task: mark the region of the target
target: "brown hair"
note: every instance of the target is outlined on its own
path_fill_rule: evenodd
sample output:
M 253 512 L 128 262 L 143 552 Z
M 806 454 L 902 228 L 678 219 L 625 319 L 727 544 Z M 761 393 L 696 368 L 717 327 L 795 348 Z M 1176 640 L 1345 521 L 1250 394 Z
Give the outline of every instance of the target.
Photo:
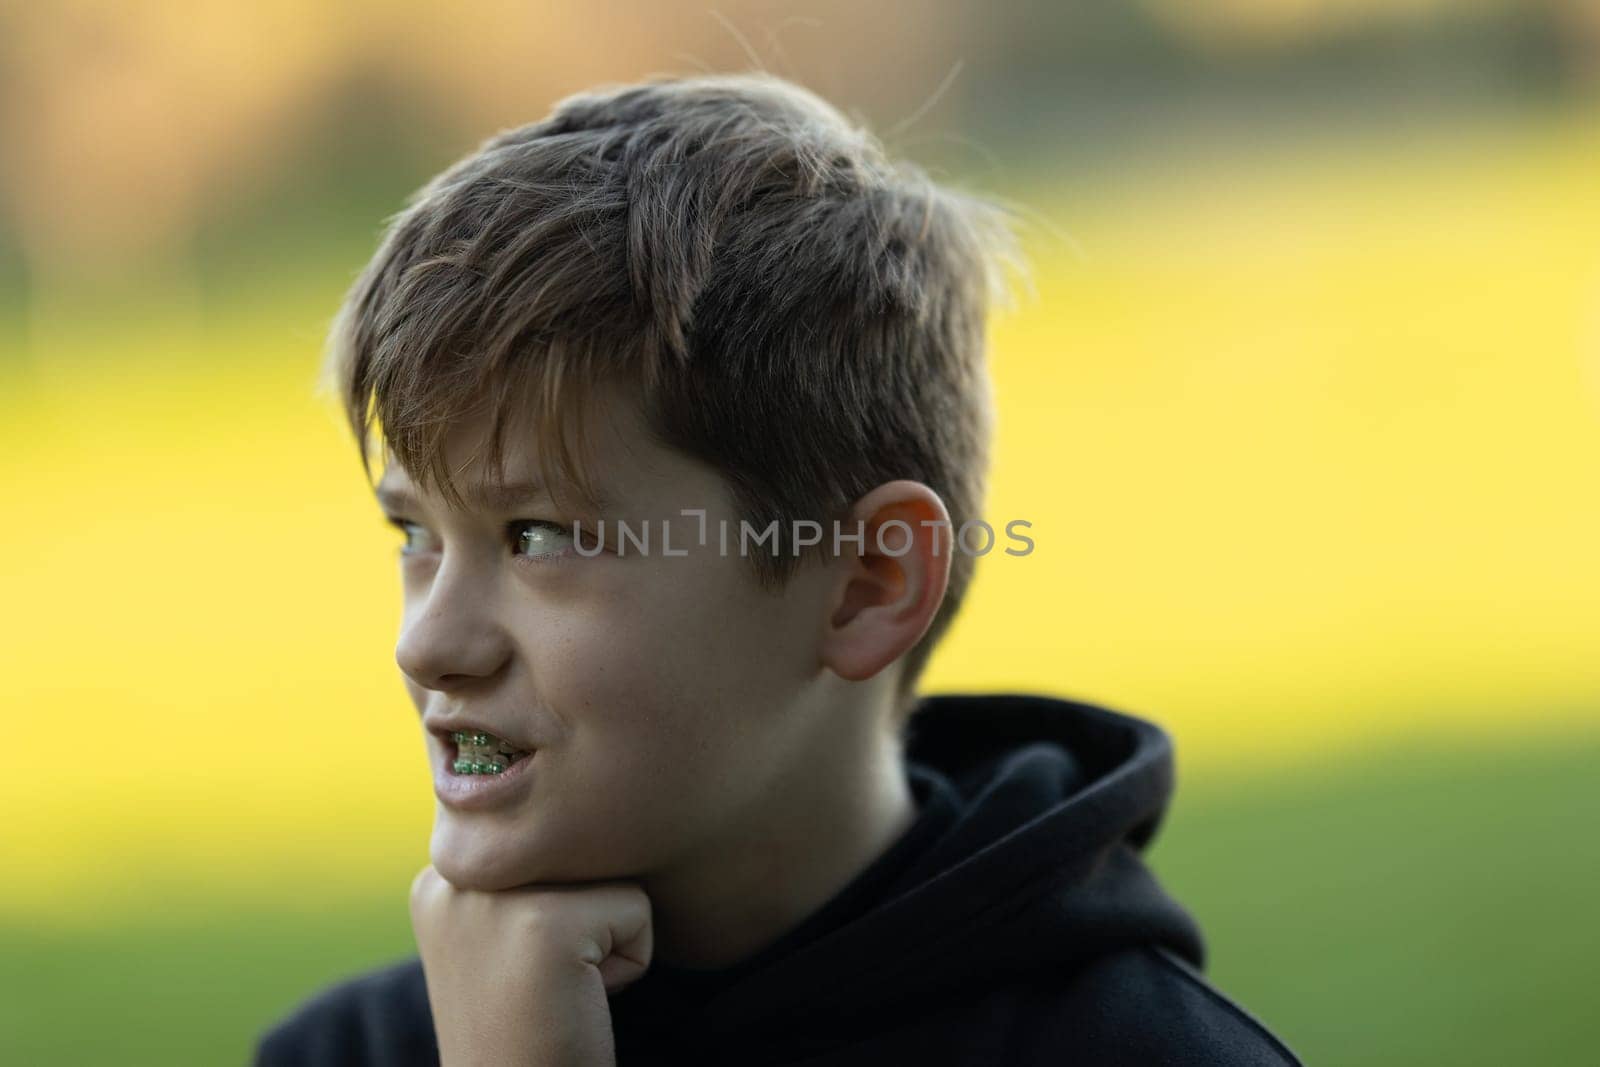
M 568 422 L 598 380 L 627 381 L 659 440 L 720 470 L 744 519 L 759 529 L 804 518 L 830 523 L 871 488 L 898 477 L 920 481 L 941 495 L 955 527 L 980 517 L 992 416 L 983 352 L 986 311 L 1016 260 L 1008 213 L 996 204 L 943 188 L 914 166 L 889 161 L 877 139 L 810 92 L 769 74 L 654 79 L 572 95 L 542 121 L 502 132 L 428 183 L 391 222 L 380 248 L 351 289 L 335 321 L 321 387 L 336 389 L 371 477 L 368 435 L 375 420 L 395 462 L 460 504 L 441 446 L 450 423 L 487 414 L 490 464 L 501 469 L 505 425 L 518 410 L 532 414 L 548 485 L 590 486 L 569 442 Z M 975 559 L 954 551 L 947 594 L 927 634 L 905 657 L 898 697 L 909 707 L 912 686 L 962 600 Z M 780 551 L 750 554 L 762 585 L 780 589 L 799 561 L 780 539 Z

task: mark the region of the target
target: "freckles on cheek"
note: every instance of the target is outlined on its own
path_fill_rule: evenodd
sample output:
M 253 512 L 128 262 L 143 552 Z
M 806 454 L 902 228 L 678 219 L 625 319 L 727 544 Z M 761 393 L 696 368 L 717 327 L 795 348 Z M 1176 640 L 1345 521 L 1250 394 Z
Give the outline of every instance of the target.
M 542 635 L 531 627 L 529 652 L 539 691 L 580 731 L 623 735 L 680 752 L 697 747 L 696 725 L 729 699 L 748 695 L 752 676 L 772 669 L 763 650 L 772 643 L 769 619 L 724 566 L 708 567 L 699 559 L 673 557 L 639 562 L 628 583 L 592 591 L 585 603 L 565 605 L 559 620 L 546 619 Z
M 650 700 L 661 687 L 670 664 L 663 664 L 658 642 L 660 637 L 647 615 L 608 611 L 589 613 L 578 619 L 564 619 L 559 631 L 535 636 L 531 653 L 539 689 L 562 710 L 579 718 L 608 718 L 639 700 Z

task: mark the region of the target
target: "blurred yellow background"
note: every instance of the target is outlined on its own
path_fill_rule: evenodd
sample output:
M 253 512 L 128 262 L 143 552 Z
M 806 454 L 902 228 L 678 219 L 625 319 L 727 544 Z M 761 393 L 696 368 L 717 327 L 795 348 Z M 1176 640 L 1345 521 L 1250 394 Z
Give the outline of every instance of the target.
M 1 654 L 10 686 L 0 829 L 0 1061 L 203 1062 L 243 1058 L 256 1030 L 323 983 L 409 950 L 403 892 L 425 855 L 432 801 L 416 726 L 393 660 L 400 592 L 392 548 L 337 413 L 311 393 L 327 318 L 406 193 L 499 127 L 534 120 L 566 92 L 652 73 L 766 67 L 817 89 L 948 180 L 1025 208 L 1034 284 L 991 330 L 1000 425 L 988 515 L 1032 522 L 1033 555 L 991 554 L 924 688 L 1042 690 L 1101 702 L 1160 721 L 1177 739 L 1180 792 L 1153 859 L 1208 933 L 1212 976 L 1316 1064 L 1569 1058 L 1600 1039 L 1582 993 L 1600 935 L 1586 911 L 1599 883 L 1600 761 L 1600 493 L 1600 19 L 1586 3 L 1149 2 L 1112 5 L 851 4 L 583 5 L 274 4 L 267 10 L 171 3 L 0 6 L 0 392 Z

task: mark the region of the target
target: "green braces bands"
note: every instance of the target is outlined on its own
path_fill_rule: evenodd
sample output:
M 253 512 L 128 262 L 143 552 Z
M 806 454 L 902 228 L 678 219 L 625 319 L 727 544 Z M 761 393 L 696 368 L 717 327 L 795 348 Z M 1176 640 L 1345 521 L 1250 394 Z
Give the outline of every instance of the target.
M 456 759 L 452 765 L 456 774 L 484 774 L 499 773 L 505 770 L 507 764 L 499 761 L 483 762 L 464 759 Z
M 488 733 L 476 731 L 453 731 L 450 736 L 453 742 L 464 748 L 493 749 L 498 747 L 499 751 L 461 752 L 452 765 L 456 774 L 497 774 L 503 772 L 510 764 L 516 754 L 511 745 Z

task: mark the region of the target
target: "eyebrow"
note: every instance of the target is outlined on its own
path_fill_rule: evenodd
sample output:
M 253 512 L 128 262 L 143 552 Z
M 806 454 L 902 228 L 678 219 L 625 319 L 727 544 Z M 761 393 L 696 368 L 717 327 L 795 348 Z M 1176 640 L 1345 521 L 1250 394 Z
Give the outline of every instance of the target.
M 541 482 L 525 480 L 508 483 L 499 483 L 486 486 L 470 486 L 462 489 L 462 495 L 472 507 L 487 511 L 505 511 L 538 499 L 548 499 L 548 494 Z M 375 489 L 375 496 L 379 504 L 387 510 L 395 511 L 419 507 L 417 498 L 409 489 L 381 483 Z

